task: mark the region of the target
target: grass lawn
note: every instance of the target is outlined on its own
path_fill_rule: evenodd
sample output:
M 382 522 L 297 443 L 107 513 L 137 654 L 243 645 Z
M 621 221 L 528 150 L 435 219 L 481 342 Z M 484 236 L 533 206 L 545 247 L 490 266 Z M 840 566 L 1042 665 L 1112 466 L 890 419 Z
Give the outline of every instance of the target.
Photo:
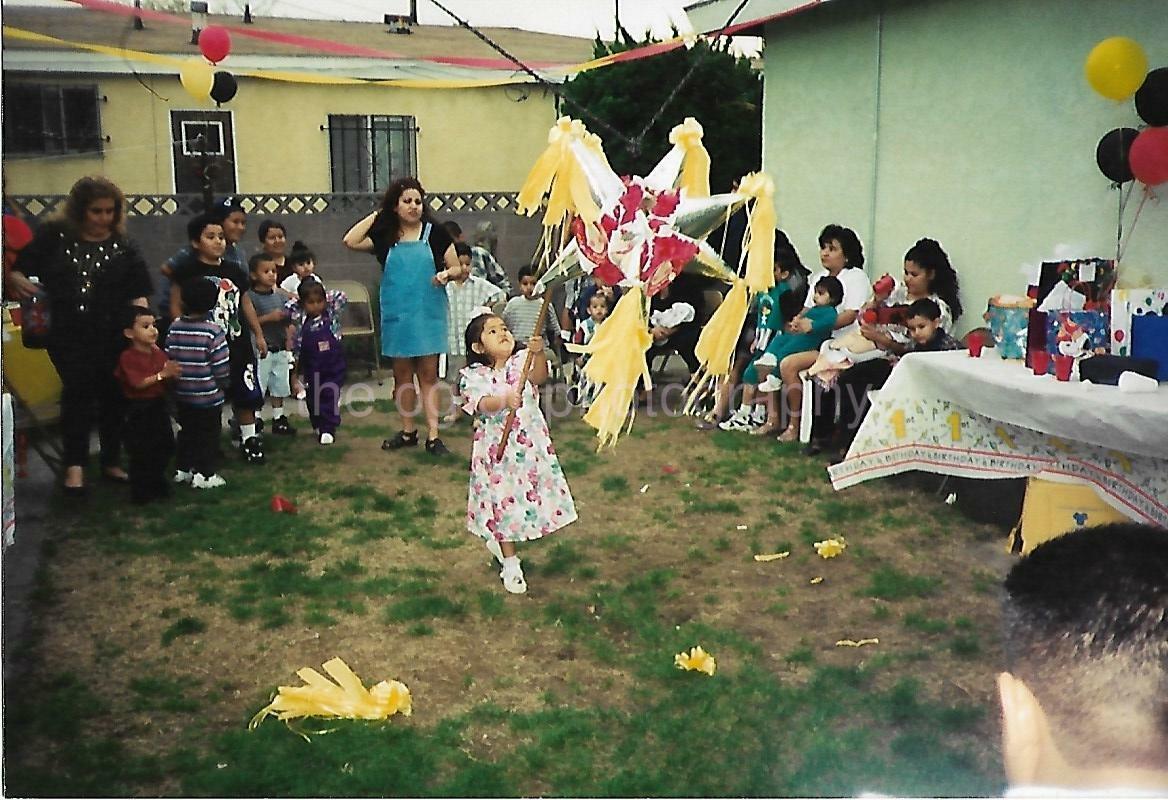
M 5 692 L 6 791 L 9 795 L 364 796 L 564 795 L 643 796 L 994 795 L 1003 790 L 993 678 L 999 664 L 998 585 L 1007 561 L 990 530 L 965 521 L 931 492 L 883 481 L 833 493 L 820 459 L 805 458 L 792 446 L 732 433 L 695 431 L 690 419 L 642 417 L 616 450 L 596 455 L 591 431 L 577 420 L 556 420 L 553 435 L 578 505 L 580 521 L 552 537 L 521 548 L 529 594 L 506 595 L 484 547 L 464 531 L 469 425 L 443 435 L 457 455 L 436 462 L 420 449 L 389 455 L 378 448 L 392 424 L 383 409 L 343 425 L 337 445 L 322 450 L 309 436 L 269 441 L 269 464 L 255 469 L 231 460 L 222 491 L 179 490 L 173 503 L 143 512 L 106 485 L 77 512 L 62 511 L 40 575 L 30 641 L 14 655 L 25 668 Z M 414 713 L 379 723 L 308 720 L 309 742 L 272 718 L 250 733 L 246 723 L 281 684 L 300 685 L 294 671 L 341 656 L 366 682 L 399 679 L 411 688 Z M 715 677 L 675 669 L 673 654 L 699 644 L 718 659 Z M 845 535 L 848 549 L 834 560 L 817 557 L 814 541 Z M 300 507 L 297 516 L 270 512 L 272 494 L 286 495 Z M 760 563 L 752 555 L 785 551 L 789 557 Z M 874 638 L 878 644 L 837 646 L 838 641 Z

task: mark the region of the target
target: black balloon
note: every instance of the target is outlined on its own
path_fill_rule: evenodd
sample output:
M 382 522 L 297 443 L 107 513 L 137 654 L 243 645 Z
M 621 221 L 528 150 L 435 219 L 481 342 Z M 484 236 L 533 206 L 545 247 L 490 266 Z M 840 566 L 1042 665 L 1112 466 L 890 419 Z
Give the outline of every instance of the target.
M 210 93 L 211 98 L 220 104 L 228 102 L 235 97 L 238 90 L 238 85 L 236 80 L 231 73 L 224 71 L 216 71 L 214 75 L 213 84 Z
M 1135 106 L 1138 114 L 1144 122 L 1151 126 L 1168 126 L 1168 67 L 1161 67 L 1149 72 L 1140 88 L 1135 92 Z
M 1129 152 L 1134 141 L 1138 134 L 1138 130 L 1131 128 L 1117 128 L 1105 134 L 1097 145 L 1096 158 L 1099 169 L 1107 178 L 1117 183 L 1123 183 L 1132 180 L 1133 176 L 1129 163 Z

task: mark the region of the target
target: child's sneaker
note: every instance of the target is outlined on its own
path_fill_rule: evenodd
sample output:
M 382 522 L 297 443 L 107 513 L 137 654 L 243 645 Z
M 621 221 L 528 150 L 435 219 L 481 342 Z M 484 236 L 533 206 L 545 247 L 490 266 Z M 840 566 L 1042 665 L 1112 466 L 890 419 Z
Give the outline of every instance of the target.
M 319 434 L 319 444 L 323 446 L 330 445 L 334 443 L 334 436 L 330 433 L 324 432 Z
M 261 441 L 257 436 L 250 437 L 241 444 L 240 450 L 248 464 L 262 464 L 265 460 Z
M 196 472 L 193 477 L 191 484 L 192 488 L 199 489 L 203 489 L 218 488 L 226 485 L 226 481 L 222 477 L 217 474 L 213 474 L 210 476 L 205 476 Z
M 738 409 L 728 418 L 717 425 L 720 429 L 726 431 L 750 431 L 756 426 L 751 423 L 750 413 Z
M 781 390 L 783 385 L 781 377 L 771 374 L 757 386 L 757 391 L 765 393 L 771 393 Z
M 176 471 L 173 477 L 173 482 L 177 484 L 191 484 L 193 477 L 193 472 L 181 470 L 176 470 Z
M 273 422 L 272 427 L 272 434 L 277 435 L 286 436 L 295 435 L 296 431 L 291 425 L 286 415 L 277 417 Z M 257 431 L 260 430 L 258 426 L 259 421 L 257 418 Z
M 527 587 L 520 563 L 517 558 L 513 567 L 505 563 L 500 574 L 502 582 L 506 591 L 513 594 L 525 594 Z

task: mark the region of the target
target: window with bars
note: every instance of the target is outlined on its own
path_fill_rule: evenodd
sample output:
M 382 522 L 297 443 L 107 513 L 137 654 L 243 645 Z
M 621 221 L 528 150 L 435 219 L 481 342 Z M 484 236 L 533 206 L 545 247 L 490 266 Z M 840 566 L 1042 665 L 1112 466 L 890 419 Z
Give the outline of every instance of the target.
M 416 175 L 417 159 L 415 118 L 411 116 L 367 115 L 329 115 L 328 127 L 333 192 L 377 193 L 383 191 L 393 181 L 402 177 Z
M 15 155 L 62 154 L 101 152 L 102 145 L 98 90 L 96 85 L 55 85 L 5 82 L 3 89 L 4 118 L 3 127 L 3 150 Z

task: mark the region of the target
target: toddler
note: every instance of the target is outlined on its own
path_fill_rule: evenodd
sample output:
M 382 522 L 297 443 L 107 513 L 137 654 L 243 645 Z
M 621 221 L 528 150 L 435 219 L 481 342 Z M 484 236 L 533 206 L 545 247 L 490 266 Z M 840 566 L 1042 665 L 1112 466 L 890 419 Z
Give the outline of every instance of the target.
M 315 254 L 301 241 L 297 240 L 293 243 L 291 252 L 287 257 L 286 262 L 292 273 L 279 284 L 281 289 L 292 297 L 296 297 L 300 282 L 311 275 L 315 275 Z
M 320 281 L 312 277 L 302 281 L 298 288 L 298 301 L 293 307 L 293 322 L 296 332 L 293 348 L 298 357 L 300 374 L 306 378 L 306 402 L 311 423 L 321 445 L 332 445 L 340 421 L 339 406 L 341 389 L 346 378 L 346 361 L 340 332 L 342 311 L 348 300 L 343 292 L 336 290 L 326 291 Z
M 588 316 L 578 322 L 573 337 L 573 344 L 584 345 L 591 343 L 597 329 L 611 312 L 611 296 L 597 291 L 588 301 Z M 586 377 L 583 370 L 589 359 L 589 355 L 581 355 L 575 367 L 576 382 L 569 390 L 569 401 L 585 409 L 589 409 L 597 389 Z
M 285 413 L 284 401 L 291 396 L 290 373 L 292 364 L 290 315 L 286 308 L 286 298 L 276 290 L 277 266 L 270 254 L 260 253 L 251 257 L 249 264 L 251 288 L 246 294 L 255 310 L 267 352 L 257 359 L 257 377 L 261 394 L 269 397 L 273 419 L 271 432 L 275 435 L 294 435 L 295 431 Z M 258 338 L 254 343 L 258 351 L 259 345 Z
M 180 292 L 181 317 L 172 322 L 166 340 L 166 354 L 180 365 L 180 372 L 175 386 L 176 414 L 180 429 L 177 439 L 175 460 L 176 472 L 174 480 L 199 489 L 218 488 L 226 483 L 217 473 L 218 441 L 222 425 L 221 410 L 225 400 L 224 388 L 229 385 L 229 349 L 223 329 L 208 318 L 219 296 L 219 287 L 213 282 L 196 276 L 176 287 Z
M 461 372 L 459 387 L 465 413 L 477 416 L 471 456 L 467 522 L 469 532 L 484 539 L 487 547 L 501 565 L 500 577 L 507 592 L 520 595 L 527 587 L 515 543 L 542 538 L 573 522 L 577 517 L 573 500 L 553 447 L 535 385 L 547 380 L 548 368 L 542 336 L 532 336 L 527 343 L 532 352 L 532 364 L 527 385 L 519 385 L 526 353 L 516 351 L 516 341 L 501 317 L 486 312 L 473 319 L 464 333 L 468 364 Z M 498 450 L 508 413 L 516 409 L 515 422 L 504 452 Z
M 912 348 L 914 352 L 930 352 L 963 349 L 963 345 L 945 330 L 943 312 L 938 303 L 931 299 L 926 298 L 914 301 L 907 309 L 905 325 L 912 340 Z
M 798 334 L 788 331 L 780 332 L 773 336 L 764 353 L 755 362 L 760 379 L 766 377 L 757 385 L 760 392 L 775 392 L 781 388 L 782 382 L 778 375 L 772 372 L 786 356 L 800 352 L 814 351 L 830 336 L 838 314 L 837 307 L 843 300 L 843 285 L 837 277 L 825 276 L 820 278 L 814 286 L 813 305 L 798 314 L 792 324 L 803 318 L 811 324 L 809 330 Z

